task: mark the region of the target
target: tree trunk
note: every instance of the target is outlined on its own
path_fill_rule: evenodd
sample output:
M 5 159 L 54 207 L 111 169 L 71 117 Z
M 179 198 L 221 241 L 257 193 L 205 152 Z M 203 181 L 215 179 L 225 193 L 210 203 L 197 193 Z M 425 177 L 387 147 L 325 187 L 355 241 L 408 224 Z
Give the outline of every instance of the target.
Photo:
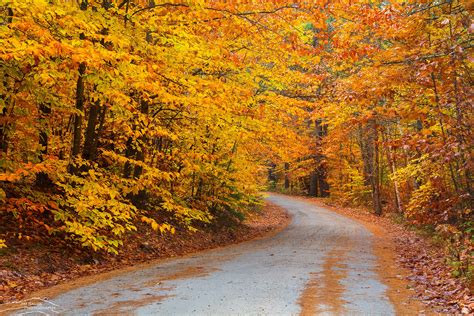
M 314 180 L 318 182 L 315 189 L 315 196 L 325 197 L 329 196 L 329 185 L 327 181 L 327 174 L 326 167 L 323 161 L 325 157 L 324 156 L 321 151 L 323 138 L 327 135 L 327 125 L 323 123 L 322 119 L 315 120 L 316 148 L 315 161 L 317 166 L 315 171 L 316 175 Z
M 363 127 L 360 124 L 358 128 L 359 140 L 359 145 L 361 153 L 361 157 L 363 162 L 363 169 L 364 183 L 367 187 L 372 184 L 371 178 L 372 174 L 372 159 L 373 155 L 371 146 L 370 145 L 370 138 L 368 134 L 368 130 L 367 127 Z
M 100 105 L 98 100 L 93 103 L 89 110 L 88 117 L 88 122 L 85 134 L 85 138 L 82 156 L 85 159 L 90 160 L 94 160 L 96 156 L 95 147 L 96 149 L 95 143 L 96 145 L 97 139 L 96 126 L 98 122 L 98 119 L 100 111 Z
M 361 150 L 361 154 L 363 162 L 364 174 L 364 181 L 366 185 L 370 185 L 371 189 L 372 201 L 373 207 L 375 214 L 380 215 L 382 214 L 382 209 L 380 191 L 379 166 L 379 151 L 378 146 L 376 122 L 374 118 L 369 120 L 368 125 L 364 129 L 360 124 L 359 129 L 359 143 Z
M 44 161 L 44 155 L 47 155 L 48 151 L 48 134 L 46 126 L 41 126 L 41 121 L 45 119 L 47 115 L 51 113 L 51 107 L 48 105 L 43 103 L 39 105 L 40 117 L 40 124 L 39 143 L 42 147 L 39 157 L 40 161 Z M 53 184 L 47 173 L 43 172 L 39 172 L 36 176 L 35 185 L 39 187 L 48 187 Z
M 137 149 L 136 156 L 136 160 L 143 162 L 145 161 L 145 154 L 147 139 L 146 135 L 142 135 L 139 139 L 137 143 L 137 144 L 141 147 Z M 140 112 L 143 114 L 148 115 L 149 111 L 149 103 L 143 100 L 141 102 L 140 108 Z M 143 167 L 136 165 L 134 171 L 134 178 L 139 178 L 143 171 Z
M 8 151 L 8 138 L 7 136 L 8 124 L 6 123 L 2 124 L 0 124 L 0 150 L 6 155 Z M 12 23 L 14 13 L 12 9 L 10 7 L 6 7 L 7 13 L 6 23 L 8 26 L 8 24 Z M 0 114 L 2 118 L 6 117 L 8 112 L 7 107 L 8 106 L 5 106 Z M 5 105 L 6 104 L 8 103 L 6 95 L 0 95 L 0 98 L 3 99 Z M 8 84 L 6 78 L 4 78 L 3 83 L 4 87 L 8 87 Z
M 289 169 L 289 163 L 285 162 L 284 164 L 285 176 L 284 185 L 284 187 L 287 191 L 290 187 L 290 181 L 288 173 Z
M 126 143 L 125 156 L 126 158 L 130 158 L 134 157 L 135 153 L 135 149 L 133 147 L 133 138 L 130 136 L 129 136 Z M 132 168 L 133 168 L 130 162 L 128 161 L 126 161 L 124 166 L 123 175 L 124 178 L 130 178 L 132 172 Z
M 318 175 L 316 171 L 312 171 L 310 176 L 309 191 L 309 195 L 312 196 L 317 197 L 318 195 Z
M 380 173 L 379 152 L 378 133 L 375 119 L 372 124 L 374 139 L 373 145 L 374 147 L 374 161 L 372 181 L 373 181 L 373 200 L 374 210 L 375 214 L 380 216 L 382 213 L 381 195 L 380 188 Z
M 387 144 L 387 160 L 392 176 L 395 175 L 396 171 L 397 171 L 395 157 L 392 146 L 389 144 Z M 403 213 L 403 209 L 401 199 L 398 180 L 394 179 L 393 180 L 394 190 L 395 196 L 395 200 L 397 211 L 397 212 L 402 213 Z M 387 136 L 386 140 L 384 141 L 389 142 L 390 141 Z
M 80 113 L 75 114 L 74 118 L 73 133 L 73 139 L 72 152 L 71 154 L 72 158 L 76 158 L 79 155 L 80 151 L 83 121 L 82 114 L 84 110 L 85 91 L 84 90 L 84 76 L 86 69 L 86 64 L 83 62 L 79 64 L 78 71 L 79 75 L 76 86 L 76 110 L 80 112 Z M 70 172 L 76 172 L 75 167 L 70 165 Z
M 318 176 L 319 196 L 322 197 L 328 197 L 329 195 L 329 185 L 327 181 L 327 178 L 326 171 L 323 165 L 322 164 L 318 171 Z
M 104 127 L 106 114 L 107 112 L 107 107 L 103 106 L 100 114 L 99 121 L 99 125 L 96 131 L 96 136 L 93 143 L 91 148 L 91 152 L 94 153 L 95 156 L 97 156 L 97 150 L 100 138 Z

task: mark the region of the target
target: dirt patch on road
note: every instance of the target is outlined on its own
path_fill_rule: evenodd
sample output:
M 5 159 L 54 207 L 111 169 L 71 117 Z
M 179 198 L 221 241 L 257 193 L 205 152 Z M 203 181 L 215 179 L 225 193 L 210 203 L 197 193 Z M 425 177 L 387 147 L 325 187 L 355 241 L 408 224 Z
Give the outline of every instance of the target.
M 174 235 L 167 234 L 161 235 L 153 231 L 143 236 L 131 236 L 126 242 L 119 255 L 79 253 L 76 249 L 62 248 L 52 241 L 49 245 L 40 245 L 18 246 L 15 250 L 11 248 L 0 256 L 0 303 L 18 301 L 31 296 L 44 297 L 51 297 L 68 290 L 101 281 L 123 273 L 141 269 L 152 264 L 157 264 L 157 260 L 192 254 L 204 250 L 226 246 L 273 235 L 284 229 L 292 221 L 289 215 L 283 208 L 267 203 L 260 212 L 255 213 L 239 224 L 230 225 L 223 223 L 210 227 L 206 227 L 195 233 L 185 230 L 177 230 Z M 0 309 L 0 313 L 7 306 L 3 305 Z

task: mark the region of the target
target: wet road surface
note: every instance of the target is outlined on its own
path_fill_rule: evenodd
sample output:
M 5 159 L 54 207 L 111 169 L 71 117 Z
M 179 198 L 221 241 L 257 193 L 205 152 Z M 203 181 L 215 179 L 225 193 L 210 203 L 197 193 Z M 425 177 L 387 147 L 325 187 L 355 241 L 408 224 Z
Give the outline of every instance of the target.
M 396 313 L 386 294 L 386 286 L 380 281 L 376 271 L 376 259 L 372 249 L 373 236 L 361 224 L 329 210 L 294 198 L 271 194 L 268 200 L 286 209 L 293 217 L 292 223 L 283 231 L 275 236 L 165 261 L 61 294 L 33 309 L 54 315 L 58 312 L 62 315 L 227 315 L 331 315 L 335 314 L 390 315 Z

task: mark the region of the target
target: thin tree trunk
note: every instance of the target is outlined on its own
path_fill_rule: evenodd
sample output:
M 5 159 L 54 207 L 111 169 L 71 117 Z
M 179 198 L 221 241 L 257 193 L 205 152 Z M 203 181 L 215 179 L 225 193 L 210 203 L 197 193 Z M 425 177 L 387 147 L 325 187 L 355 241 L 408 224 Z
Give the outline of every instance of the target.
M 137 144 L 141 146 L 137 150 L 136 155 L 136 159 L 141 162 L 145 162 L 145 154 L 147 139 L 146 135 L 142 135 L 138 141 Z M 148 115 L 149 111 L 149 103 L 143 100 L 141 102 L 140 108 L 140 112 L 145 115 Z M 136 165 L 134 171 L 134 178 L 139 178 L 143 171 L 143 167 Z
M 40 161 L 44 161 L 44 156 L 48 154 L 48 134 L 46 126 L 41 126 L 41 120 L 47 119 L 45 117 L 51 113 L 51 107 L 48 105 L 43 103 L 39 105 L 40 117 L 40 124 L 39 143 L 42 148 L 40 152 L 40 156 L 39 157 Z M 44 187 L 52 185 L 52 182 L 47 173 L 42 171 L 36 175 L 35 184 L 39 187 Z
M 105 120 L 107 109 L 107 107 L 103 106 L 100 114 L 99 121 L 99 125 L 96 131 L 96 136 L 93 143 L 91 148 L 91 152 L 94 153 L 95 157 L 97 154 L 97 150 L 99 142 L 102 132 L 104 128 Z
M 316 134 L 316 143 L 317 151 L 315 157 L 316 162 L 317 166 L 316 172 L 317 184 L 317 189 L 316 196 L 325 197 L 329 196 L 329 185 L 327 181 L 327 171 L 325 165 L 323 161 L 324 160 L 324 156 L 321 151 L 323 139 L 327 134 L 327 125 L 323 123 L 323 119 L 315 120 Z
M 76 158 L 80 153 L 83 119 L 82 117 L 84 109 L 85 94 L 84 87 L 84 79 L 83 77 L 85 73 L 86 69 L 86 64 L 83 62 L 79 64 L 78 70 L 79 76 L 77 80 L 76 89 L 76 110 L 81 113 L 76 113 L 74 117 L 73 134 L 73 139 L 72 152 L 71 154 L 72 158 Z M 75 170 L 75 168 L 70 169 L 73 173 Z
M 392 146 L 388 144 L 387 147 L 387 161 L 389 165 L 392 176 L 396 174 L 397 171 L 395 159 Z M 394 177 L 393 181 L 395 197 L 396 206 L 397 208 L 397 212 L 402 213 L 403 213 L 403 209 L 402 206 L 400 193 L 398 180 Z M 386 142 L 390 142 L 389 141 L 387 136 Z
M 88 121 L 85 134 L 85 138 L 82 155 L 84 159 L 90 160 L 94 160 L 96 155 L 95 148 L 95 144 L 97 141 L 96 136 L 97 138 L 96 128 L 100 111 L 100 105 L 98 100 L 92 104 L 89 110 L 88 117 Z
M 329 195 L 329 185 L 327 181 L 327 177 L 325 168 L 322 165 L 318 171 L 318 177 L 319 195 L 321 197 L 328 197 Z
M 8 138 L 7 134 L 8 128 L 8 123 L 2 123 L 4 124 L 0 124 L 0 150 L 6 155 L 8 151 Z M 11 23 L 12 23 L 14 13 L 12 9 L 10 7 L 6 7 L 7 14 L 6 23 L 7 25 Z M 0 115 L 0 117 L 6 117 L 8 113 L 7 106 L 5 106 L 2 111 Z M 4 103 L 6 104 L 8 103 L 6 95 L 0 95 L 0 98 L 3 99 Z M 4 77 L 3 82 L 4 87 L 8 86 L 6 78 L 5 79 Z
M 83 117 L 85 98 L 85 93 L 84 76 L 87 68 L 85 62 L 81 62 L 78 67 L 78 77 L 76 85 L 76 109 L 79 113 L 74 114 L 73 135 L 73 142 L 72 146 L 71 155 L 72 160 L 68 167 L 68 171 L 71 173 L 76 173 L 77 171 L 76 167 L 73 160 L 78 156 L 80 152 L 82 133 Z M 86 11 L 88 7 L 88 0 L 82 0 L 80 4 L 80 10 Z M 85 39 L 85 34 L 81 33 L 79 37 L 82 41 Z
M 135 154 L 135 150 L 133 146 L 133 138 L 130 136 L 129 136 L 126 143 L 125 156 L 127 158 L 133 158 Z M 133 169 L 132 164 L 128 161 L 126 161 L 124 166 L 123 175 L 124 178 L 129 178 L 131 177 L 132 169 Z
M 380 215 L 382 211 L 379 178 L 379 152 L 377 134 L 376 122 L 374 118 L 369 120 L 368 125 L 364 129 L 360 124 L 359 129 L 359 143 L 361 150 L 361 154 L 363 162 L 365 184 L 371 186 L 372 203 L 375 214 Z
M 380 188 L 380 171 L 379 152 L 378 133 L 375 120 L 373 120 L 372 125 L 373 132 L 374 138 L 373 144 L 374 148 L 374 161 L 372 181 L 373 181 L 373 195 L 374 211 L 376 215 L 381 215 L 382 213 L 381 195 Z
M 285 162 L 284 164 L 285 176 L 284 185 L 284 187 L 287 191 L 290 187 L 290 181 L 288 173 L 289 169 L 289 163 Z
M 369 143 L 370 137 L 367 135 L 368 131 L 367 127 L 363 128 L 361 123 L 358 128 L 359 144 L 363 164 L 363 168 L 364 184 L 368 186 L 372 184 L 371 178 L 372 174 L 372 158 L 373 156 L 372 149 Z

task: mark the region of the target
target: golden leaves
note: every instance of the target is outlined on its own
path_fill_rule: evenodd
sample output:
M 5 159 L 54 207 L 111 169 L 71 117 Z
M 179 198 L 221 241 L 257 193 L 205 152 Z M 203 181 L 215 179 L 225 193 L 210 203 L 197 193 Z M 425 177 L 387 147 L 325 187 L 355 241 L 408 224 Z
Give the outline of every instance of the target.
M 313 98 L 315 85 L 322 81 L 323 55 L 312 56 L 314 31 L 303 32 L 302 23 L 310 20 L 319 30 L 328 26 L 322 14 L 314 17 L 310 10 L 299 9 L 310 5 L 302 2 L 296 8 L 281 1 L 263 2 L 259 1 L 210 3 L 204 1 L 146 8 L 148 1 L 130 1 L 128 8 L 103 8 L 95 2 L 88 2 L 87 8 L 79 8 L 76 2 L 57 3 L 35 0 L 30 2 L 12 1 L 15 19 L 1 36 L 0 56 L 7 66 L 0 69 L 13 77 L 0 90 L 8 99 L 3 106 L 8 109 L 8 118 L 0 123 L 8 125 L 8 164 L 0 180 L 14 182 L 24 189 L 34 184 L 36 174 L 45 171 L 58 193 L 56 198 L 41 201 L 56 218 L 50 232 L 61 231 L 88 248 L 116 252 L 125 233 L 136 228 L 135 221 L 143 221 L 162 233 L 173 232 L 175 228 L 152 215 L 163 212 L 192 231 L 196 222 L 210 222 L 217 212 L 242 212 L 257 199 L 268 159 L 298 159 L 308 154 L 306 143 L 311 140 L 301 131 L 313 105 L 305 97 Z M 79 142 L 79 151 L 96 146 L 96 156 L 70 154 L 73 142 Z M 87 69 L 79 78 L 79 64 L 85 64 Z M 48 165 L 54 158 L 59 162 Z M 40 160 L 50 167 L 43 168 Z

